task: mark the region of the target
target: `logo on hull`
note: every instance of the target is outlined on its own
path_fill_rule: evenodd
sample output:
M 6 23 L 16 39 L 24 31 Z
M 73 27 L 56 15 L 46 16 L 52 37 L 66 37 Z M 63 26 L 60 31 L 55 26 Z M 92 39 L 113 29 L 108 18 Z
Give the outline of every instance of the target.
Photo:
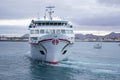
M 53 45 L 58 45 L 59 44 L 59 40 L 57 39 L 53 39 L 52 42 Z

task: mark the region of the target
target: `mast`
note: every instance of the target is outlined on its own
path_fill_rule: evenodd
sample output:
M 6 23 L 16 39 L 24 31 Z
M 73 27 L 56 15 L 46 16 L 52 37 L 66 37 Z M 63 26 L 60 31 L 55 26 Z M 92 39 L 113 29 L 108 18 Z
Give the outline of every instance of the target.
M 52 20 L 52 13 L 54 13 L 54 11 L 52 9 L 56 7 L 52 6 L 48 6 L 47 8 L 46 6 L 46 11 L 47 11 L 49 15 L 49 19 Z

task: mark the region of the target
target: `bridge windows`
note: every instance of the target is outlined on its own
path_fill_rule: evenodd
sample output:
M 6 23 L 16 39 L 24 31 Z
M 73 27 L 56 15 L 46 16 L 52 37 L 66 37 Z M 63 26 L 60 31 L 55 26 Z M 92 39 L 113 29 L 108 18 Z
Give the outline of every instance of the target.
M 49 21 L 45 20 L 47 21 L 33 21 L 35 22 L 32 21 L 29 27 L 30 28 L 43 27 L 52 27 L 50 26 L 55 27 L 67 27 L 72 28 L 72 24 L 71 26 L 70 23 L 67 21 Z
M 63 26 L 68 25 L 68 22 L 66 21 L 45 21 L 37 22 L 37 20 L 34 24 L 37 26 Z

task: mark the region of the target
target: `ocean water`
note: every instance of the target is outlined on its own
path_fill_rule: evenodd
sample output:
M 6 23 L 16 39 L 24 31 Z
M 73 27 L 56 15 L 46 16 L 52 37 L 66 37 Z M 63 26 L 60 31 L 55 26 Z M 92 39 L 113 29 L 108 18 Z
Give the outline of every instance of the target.
M 0 42 L 0 80 L 120 80 L 120 46 L 117 45 L 120 43 L 104 42 L 102 44 L 102 49 L 94 49 L 93 46 L 97 42 L 75 42 L 74 46 L 73 47 L 73 51 L 68 61 L 63 61 L 56 65 L 54 65 L 46 63 L 42 63 L 38 61 L 36 61 L 30 58 L 29 55 L 30 47 L 28 42 Z

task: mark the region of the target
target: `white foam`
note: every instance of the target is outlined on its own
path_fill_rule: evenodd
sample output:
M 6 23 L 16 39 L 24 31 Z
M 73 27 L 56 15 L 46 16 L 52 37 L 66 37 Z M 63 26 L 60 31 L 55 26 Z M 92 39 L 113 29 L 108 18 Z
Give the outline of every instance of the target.
M 32 58 L 31 53 L 30 55 L 30 51 L 29 51 L 25 53 L 25 56 L 31 58 Z
M 95 69 L 93 70 L 92 71 L 92 72 L 99 73 L 107 73 L 112 74 L 116 73 L 116 71 L 105 69 Z

